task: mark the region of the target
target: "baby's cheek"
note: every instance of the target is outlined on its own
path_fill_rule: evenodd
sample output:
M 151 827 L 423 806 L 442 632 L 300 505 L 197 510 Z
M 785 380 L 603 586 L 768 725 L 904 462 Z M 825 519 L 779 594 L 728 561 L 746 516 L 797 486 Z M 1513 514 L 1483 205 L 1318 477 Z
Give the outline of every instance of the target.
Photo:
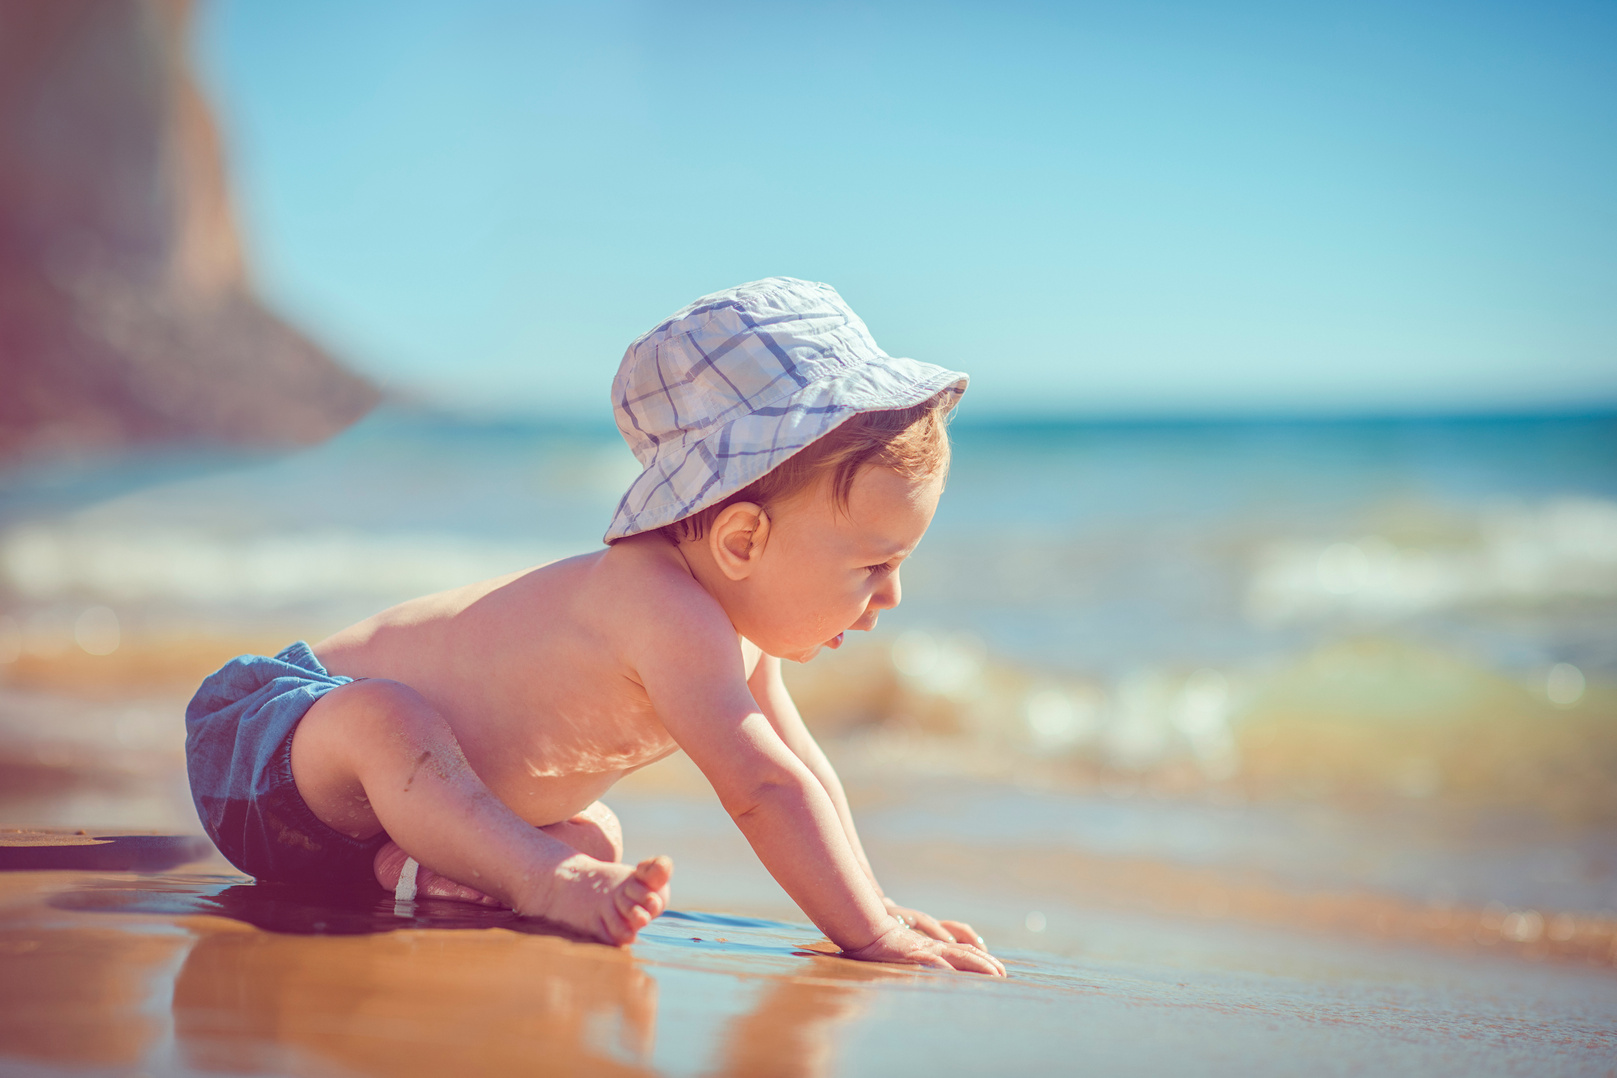
M 823 643 L 847 627 L 841 613 L 833 603 L 827 602 L 828 597 L 822 594 L 817 603 L 809 600 L 799 607 L 793 621 L 797 635 L 802 639 L 816 643 Z
M 862 615 L 866 600 L 861 594 L 833 575 L 803 572 L 790 582 L 788 598 L 783 612 L 798 638 L 818 643 L 823 643 L 846 629 Z

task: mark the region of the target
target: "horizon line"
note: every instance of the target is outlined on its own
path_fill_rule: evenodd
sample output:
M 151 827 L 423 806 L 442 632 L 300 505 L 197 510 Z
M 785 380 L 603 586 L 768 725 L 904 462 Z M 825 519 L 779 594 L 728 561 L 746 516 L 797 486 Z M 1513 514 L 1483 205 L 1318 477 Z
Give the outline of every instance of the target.
M 963 411 L 951 418 L 950 425 L 976 428 L 1091 426 L 1095 427 L 1317 425 L 1428 423 L 1483 423 L 1617 420 L 1617 400 L 1585 404 L 1551 404 L 1505 408 L 1496 406 L 1414 409 L 1378 408 L 1327 409 L 1321 408 L 1200 410 L 1180 409 L 1142 410 L 1058 411 L 1047 408 L 1018 409 L 1001 406 Z M 593 428 L 615 432 L 615 424 L 608 416 L 580 411 L 494 410 L 435 401 L 385 399 L 370 415 L 410 417 L 476 426 L 551 426 L 576 430 Z

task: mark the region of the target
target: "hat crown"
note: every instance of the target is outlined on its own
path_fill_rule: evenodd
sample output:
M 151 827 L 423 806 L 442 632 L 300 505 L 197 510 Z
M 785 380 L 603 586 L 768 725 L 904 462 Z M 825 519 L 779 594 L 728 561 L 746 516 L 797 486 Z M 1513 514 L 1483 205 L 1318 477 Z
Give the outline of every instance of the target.
M 859 412 L 911 407 L 942 391 L 964 392 L 968 376 L 928 363 L 890 356 L 878 347 L 864 323 L 829 285 L 775 276 L 704 296 L 633 342 L 626 351 L 613 382 L 613 406 L 619 430 L 645 469 L 622 498 L 604 540 L 609 542 L 669 524 L 738 491 Z
M 649 463 L 664 442 L 703 437 L 717 427 L 759 407 L 765 407 L 852 364 L 887 358 L 863 323 L 831 285 L 785 277 L 772 277 L 704 296 L 637 339 L 627 349 L 612 387 L 618 427 L 641 463 Z

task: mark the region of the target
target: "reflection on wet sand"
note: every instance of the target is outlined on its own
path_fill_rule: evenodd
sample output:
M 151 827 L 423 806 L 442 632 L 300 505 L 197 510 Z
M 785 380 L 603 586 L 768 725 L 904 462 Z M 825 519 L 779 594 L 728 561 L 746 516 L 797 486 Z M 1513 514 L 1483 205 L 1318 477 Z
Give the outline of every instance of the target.
M 5 1056 L 83 1066 L 120 1067 L 139 1065 L 166 1031 L 167 1017 L 153 1004 L 190 940 L 182 931 L 130 932 L 120 927 L 89 926 L 69 932 L 48 930 L 36 924 L 0 928 L 0 1042 Z
M 609 1075 L 646 1074 L 656 1023 L 656 981 L 626 953 L 544 937 L 518 936 L 499 930 L 460 932 L 412 931 L 382 936 L 330 938 L 215 929 L 206 932 L 189 955 L 173 986 L 175 1033 L 187 1065 L 203 1071 L 245 1072 L 284 1069 L 295 1059 L 314 1058 L 365 1075 L 558 1072 Z
M 0 1057 L 71 1066 L 180 1067 L 206 1073 L 337 1073 L 371 1075 L 532 1072 L 628 1075 L 657 1073 L 658 969 L 629 951 L 576 942 L 503 911 L 436 901 L 396 905 L 373 894 L 332 895 L 203 875 L 136 876 L 0 872 L 0 969 Z M 859 1015 L 871 982 L 910 980 L 912 975 L 878 967 L 814 962 L 813 977 L 745 978 L 758 992 L 749 1010 L 712 1029 L 719 1043 L 701 1046 L 722 1074 L 816 1076 L 832 1073 L 837 1029 Z M 690 976 L 689 958 L 753 963 L 766 954 L 802 970 L 788 943 L 676 936 L 681 975 Z M 770 923 L 698 915 L 692 924 L 739 935 Z
M 309 1069 L 310 1060 L 362 1074 L 510 1073 L 545 1068 L 596 1074 L 645 1074 L 656 1024 L 656 981 L 624 951 L 572 942 L 504 911 L 444 902 L 411 903 L 404 911 L 374 893 L 333 894 L 273 885 L 221 884 L 208 877 L 147 877 L 116 886 L 98 880 L 48 897 L 49 909 L 80 914 L 156 915 L 175 920 L 198 936 L 173 982 L 174 1035 L 184 1064 L 199 1071 L 231 1073 Z M 93 971 L 66 970 L 64 976 L 94 978 Z
M 868 994 L 857 988 L 824 981 L 789 981 L 768 988 L 753 1010 L 731 1023 L 724 1038 L 723 1061 L 719 1074 L 726 1078 L 813 1078 L 834 1073 L 835 1032 L 863 1012 Z
M 813 1078 L 847 1072 L 1054 1073 L 1080 1058 L 1122 1072 L 1294 1073 L 1296 1060 L 1336 1053 L 1349 1067 L 1376 1073 L 1580 1074 L 1617 1048 L 1609 1029 L 1617 986 L 1604 971 L 1478 961 L 1351 947 L 1300 937 L 1230 936 L 1152 920 L 1133 939 L 1162 941 L 1147 959 L 1006 952 L 1015 977 L 1002 981 L 858 964 L 818 955 L 809 926 L 714 914 L 672 913 L 652 924 L 632 950 L 619 950 L 422 909 L 394 918 L 389 900 L 309 906 L 292 893 L 193 871 L 167 875 L 46 872 L 0 872 L 0 1070 L 72 1074 L 91 1068 L 167 1073 L 396 1075 L 482 1073 L 783 1075 Z

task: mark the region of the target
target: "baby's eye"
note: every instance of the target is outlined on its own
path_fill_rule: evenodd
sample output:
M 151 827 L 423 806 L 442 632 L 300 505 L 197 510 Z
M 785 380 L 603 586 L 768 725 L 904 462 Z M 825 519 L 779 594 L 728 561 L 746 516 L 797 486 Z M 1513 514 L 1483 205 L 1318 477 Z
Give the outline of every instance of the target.
M 866 566 L 865 571 L 873 575 L 879 573 L 892 571 L 894 567 L 892 563 L 890 562 L 876 565 Z

